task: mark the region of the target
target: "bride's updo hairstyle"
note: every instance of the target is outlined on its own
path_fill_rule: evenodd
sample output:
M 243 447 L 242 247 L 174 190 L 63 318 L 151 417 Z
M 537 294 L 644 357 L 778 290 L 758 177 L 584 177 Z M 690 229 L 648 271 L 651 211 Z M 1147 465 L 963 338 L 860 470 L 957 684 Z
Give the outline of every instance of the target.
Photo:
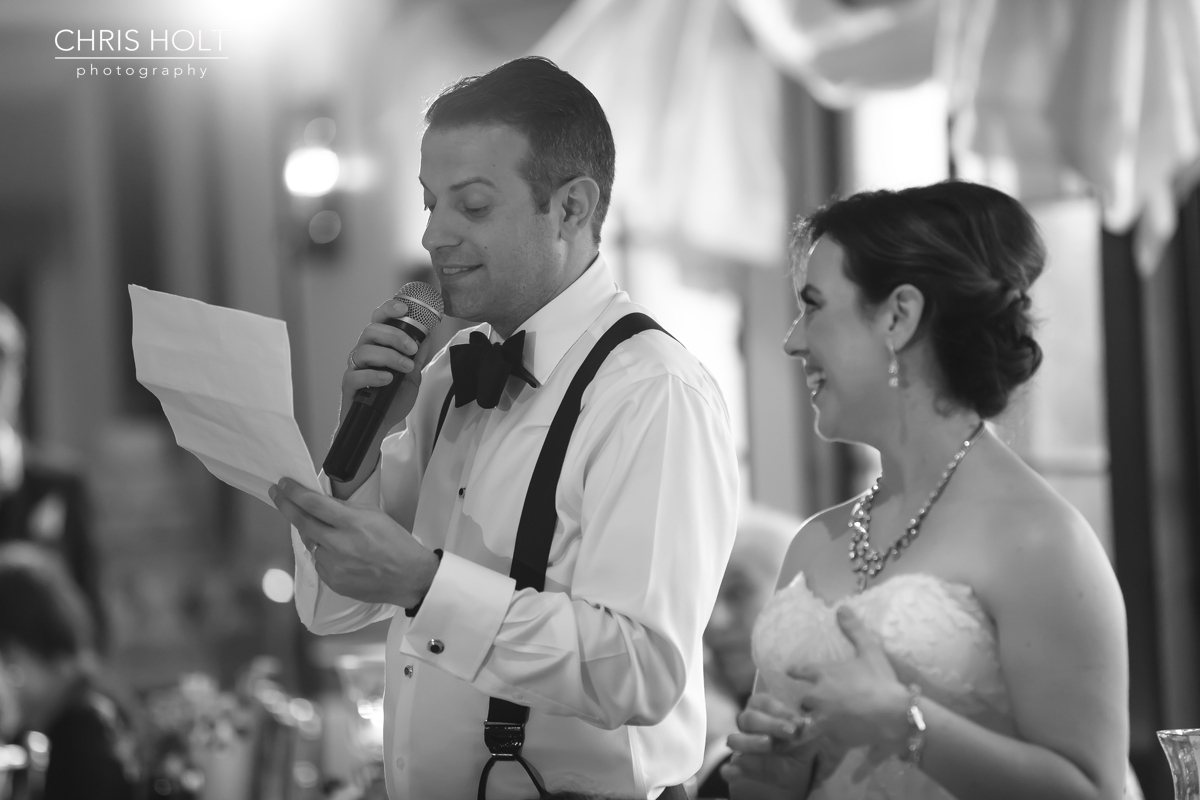
M 988 419 L 1003 411 L 1013 390 L 1034 375 L 1042 360 L 1042 350 L 1034 339 L 1028 290 L 1044 268 L 1045 250 L 1033 219 L 1017 201 L 996 189 L 961 181 L 951 181 L 899 191 L 868 191 L 828 204 L 797 224 L 792 243 L 796 258 L 806 259 L 815 241 L 827 235 L 845 251 L 844 272 L 859 288 L 866 309 L 880 304 L 900 285 L 910 284 L 922 293 L 925 303 L 916 337 L 929 337 L 942 375 L 941 396 Z

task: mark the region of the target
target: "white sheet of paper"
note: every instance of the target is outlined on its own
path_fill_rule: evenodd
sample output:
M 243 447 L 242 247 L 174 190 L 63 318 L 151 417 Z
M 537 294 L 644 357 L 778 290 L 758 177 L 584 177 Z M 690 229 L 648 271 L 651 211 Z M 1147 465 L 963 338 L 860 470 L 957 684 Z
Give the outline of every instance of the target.
M 217 478 L 272 505 L 267 489 L 286 476 L 316 491 L 322 491 L 307 447 L 294 417 L 290 363 L 290 346 L 284 321 L 129 285 L 133 313 L 133 346 L 137 379 L 159 398 L 180 446 L 195 454 Z

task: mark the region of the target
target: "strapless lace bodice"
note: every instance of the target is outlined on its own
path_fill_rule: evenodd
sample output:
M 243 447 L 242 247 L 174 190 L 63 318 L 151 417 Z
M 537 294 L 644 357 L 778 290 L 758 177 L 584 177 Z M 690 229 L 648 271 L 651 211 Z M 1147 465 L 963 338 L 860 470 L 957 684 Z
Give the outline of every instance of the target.
M 998 657 L 995 629 L 970 587 L 927 574 L 901 573 L 830 605 L 810 591 L 803 572 L 771 599 L 756 623 L 753 636 L 754 658 L 767 691 L 789 703 L 797 702 L 798 683 L 786 676 L 789 668 L 808 664 L 847 660 L 854 656 L 854 647 L 839 628 L 835 612 L 843 603 L 853 609 L 868 627 L 880 637 L 903 683 L 918 683 L 925 695 L 954 711 L 998 732 L 1011 733 L 1013 727 L 1009 700 Z M 835 770 L 810 797 L 834 800 L 945 800 L 952 797 L 919 770 L 909 768 L 894 757 L 875 764 L 863 747 L 847 753 Z

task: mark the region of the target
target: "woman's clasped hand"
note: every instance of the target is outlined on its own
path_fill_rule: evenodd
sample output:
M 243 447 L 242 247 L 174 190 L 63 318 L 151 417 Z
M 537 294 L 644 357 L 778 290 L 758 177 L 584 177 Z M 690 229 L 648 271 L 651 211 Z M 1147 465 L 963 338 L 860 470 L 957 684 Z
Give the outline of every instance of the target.
M 853 610 L 843 605 L 837 612 L 838 625 L 855 647 L 856 655 L 851 661 L 795 666 L 787 674 L 802 685 L 797 709 L 763 692 L 753 695 L 738 720 L 742 733 L 732 735 L 728 743 L 739 756 L 721 770 L 727 781 L 749 780 L 786 790 L 807 784 L 813 776 L 816 742 L 842 750 L 863 746 L 872 747 L 873 761 L 888 755 L 902 755 L 907 751 L 909 691 L 899 680 L 879 637 L 867 628 Z

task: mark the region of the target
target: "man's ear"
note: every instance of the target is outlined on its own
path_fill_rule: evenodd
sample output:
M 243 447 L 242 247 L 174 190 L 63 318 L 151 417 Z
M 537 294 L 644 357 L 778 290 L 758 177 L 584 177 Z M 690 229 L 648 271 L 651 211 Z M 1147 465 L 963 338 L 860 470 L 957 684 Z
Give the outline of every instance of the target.
M 555 193 L 554 200 L 558 207 L 562 235 L 563 239 L 573 239 L 582 233 L 591 236 L 591 224 L 599 199 L 600 192 L 597 184 L 591 177 L 581 176 L 566 183 Z
M 903 349 L 915 336 L 920 324 L 925 303 L 924 296 L 920 290 L 909 284 L 902 284 L 894 289 L 884 302 L 882 310 L 887 335 L 897 351 Z

